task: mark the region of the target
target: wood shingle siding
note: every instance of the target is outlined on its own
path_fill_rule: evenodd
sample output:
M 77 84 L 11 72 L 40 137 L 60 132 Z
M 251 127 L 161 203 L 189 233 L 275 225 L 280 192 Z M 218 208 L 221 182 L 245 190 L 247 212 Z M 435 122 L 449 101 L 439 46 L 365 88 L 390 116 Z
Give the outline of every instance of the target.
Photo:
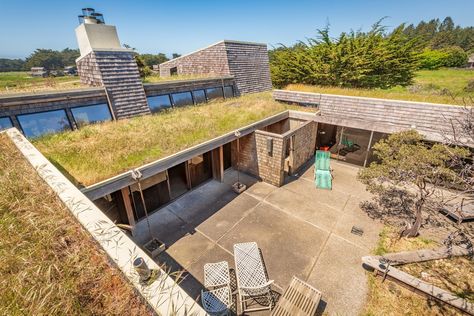
M 197 51 L 160 64 L 160 76 L 165 77 L 170 76 L 172 68 L 176 68 L 178 75 L 208 75 L 231 76 L 235 78 L 236 89 L 237 95 L 249 93 L 267 91 L 272 89 L 268 54 L 266 44 L 252 43 L 225 40 L 212 45 Z

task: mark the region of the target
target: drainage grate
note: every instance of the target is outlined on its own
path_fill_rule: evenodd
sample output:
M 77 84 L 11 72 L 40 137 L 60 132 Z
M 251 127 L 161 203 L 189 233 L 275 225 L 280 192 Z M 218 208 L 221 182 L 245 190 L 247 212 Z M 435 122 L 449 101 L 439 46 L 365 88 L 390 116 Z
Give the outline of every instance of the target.
M 364 231 L 363 229 L 357 226 L 353 226 L 351 230 L 351 233 L 356 235 L 361 236 L 363 235 Z

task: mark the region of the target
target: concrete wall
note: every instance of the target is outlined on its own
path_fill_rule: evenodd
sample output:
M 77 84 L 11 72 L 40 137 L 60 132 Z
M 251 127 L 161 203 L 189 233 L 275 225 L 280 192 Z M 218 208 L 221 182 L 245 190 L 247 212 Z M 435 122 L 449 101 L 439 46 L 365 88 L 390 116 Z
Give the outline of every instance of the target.
M 168 273 L 164 270 L 140 247 L 126 234 L 119 228 L 81 192 L 16 129 L 10 129 L 5 132 L 21 153 L 37 172 L 39 175 L 70 211 L 74 219 L 78 221 L 89 235 L 100 246 L 114 268 L 119 269 L 142 298 L 157 315 L 208 315 L 171 277 Z M 138 274 L 133 267 L 133 262 L 138 256 L 142 258 L 150 269 L 158 271 L 157 277 L 146 284 L 141 283 Z
M 76 28 L 76 37 L 80 51 L 82 57 L 94 50 L 99 50 L 103 49 L 112 50 L 110 49 L 122 50 L 118 36 L 117 31 L 115 26 L 102 24 L 87 24 L 83 23 Z
M 207 75 L 226 76 L 230 75 L 229 67 L 227 60 L 225 42 L 220 42 L 197 51 L 174 59 L 159 65 L 160 69 L 160 77 L 168 77 L 171 75 L 170 70 L 172 68 L 177 67 L 177 75 Z
M 271 90 L 272 86 L 270 76 L 269 62 L 267 48 L 265 44 L 242 42 L 225 40 L 197 51 L 160 64 L 160 75 L 164 77 L 172 75 L 170 72 L 175 66 L 179 75 L 193 74 L 218 75 L 232 75 L 235 79 L 238 94 L 241 94 Z

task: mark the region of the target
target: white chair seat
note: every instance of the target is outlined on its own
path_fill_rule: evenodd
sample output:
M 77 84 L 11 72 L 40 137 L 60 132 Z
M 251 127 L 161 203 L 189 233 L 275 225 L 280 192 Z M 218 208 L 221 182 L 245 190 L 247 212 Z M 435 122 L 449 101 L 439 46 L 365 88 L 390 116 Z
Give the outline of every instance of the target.
M 204 286 L 207 288 L 213 288 L 231 284 L 230 283 L 230 276 L 228 263 L 225 261 L 214 263 L 208 263 L 204 265 Z

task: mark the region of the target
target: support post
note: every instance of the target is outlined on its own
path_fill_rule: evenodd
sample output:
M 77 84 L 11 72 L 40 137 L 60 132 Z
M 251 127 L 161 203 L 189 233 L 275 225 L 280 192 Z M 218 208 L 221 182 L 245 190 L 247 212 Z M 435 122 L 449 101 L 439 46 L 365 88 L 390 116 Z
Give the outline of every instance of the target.
M 372 141 L 374 132 L 372 129 L 370 136 L 368 145 L 363 166 L 365 168 L 367 163 L 369 151 L 370 151 Z
M 133 236 L 135 226 L 136 224 L 133 212 L 133 209 L 129 193 L 129 187 L 121 188 L 121 192 L 128 220 L 129 224 L 132 228 L 132 234 Z

